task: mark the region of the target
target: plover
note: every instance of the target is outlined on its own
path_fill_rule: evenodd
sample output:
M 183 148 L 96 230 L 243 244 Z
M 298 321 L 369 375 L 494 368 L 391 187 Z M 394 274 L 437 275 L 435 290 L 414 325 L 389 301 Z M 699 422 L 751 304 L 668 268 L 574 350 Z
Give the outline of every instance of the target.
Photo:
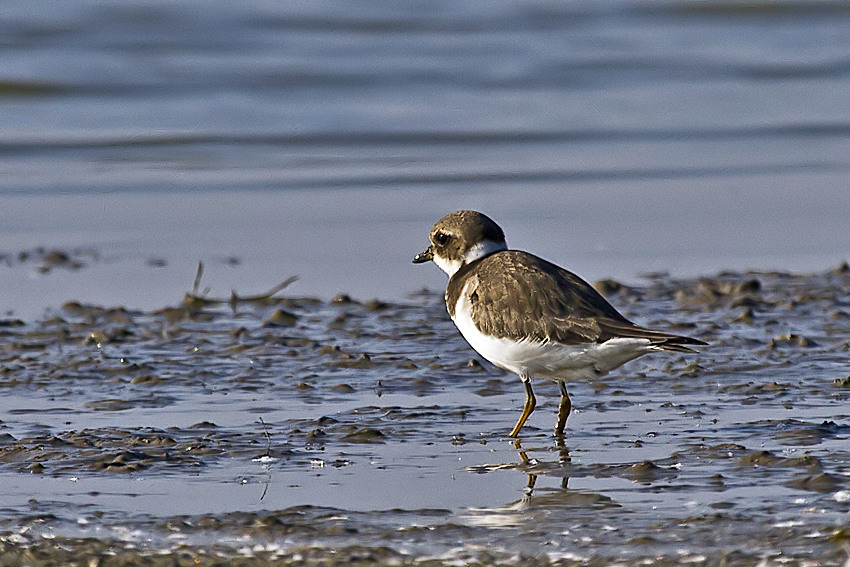
M 561 396 L 555 434 L 561 437 L 572 405 L 565 385 L 568 381 L 598 378 L 632 360 L 649 353 L 660 351 L 695 353 L 688 345 L 706 345 L 703 341 L 644 328 L 629 321 L 585 281 L 576 275 L 531 253 L 508 249 L 503 231 L 493 220 L 478 212 L 466 210 L 451 213 L 439 220 L 430 231 L 430 246 L 412 259 L 415 264 L 433 260 L 449 277 L 445 297 L 448 313 L 463 336 L 480 355 L 498 367 L 518 374 L 525 387 L 526 398 L 521 415 L 509 435 L 516 438 L 537 404 L 531 383 L 532 378 L 552 380 L 559 384 Z

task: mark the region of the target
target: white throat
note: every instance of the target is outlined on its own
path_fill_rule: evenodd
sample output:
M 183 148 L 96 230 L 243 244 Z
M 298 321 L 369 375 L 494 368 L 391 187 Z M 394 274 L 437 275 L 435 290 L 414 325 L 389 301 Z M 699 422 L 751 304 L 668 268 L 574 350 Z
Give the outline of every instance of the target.
M 446 273 L 451 278 L 461 267 L 498 251 L 507 250 L 507 246 L 504 241 L 498 242 L 490 240 L 485 240 L 473 246 L 467 251 L 462 260 L 449 260 L 437 255 L 433 259 L 436 265 Z

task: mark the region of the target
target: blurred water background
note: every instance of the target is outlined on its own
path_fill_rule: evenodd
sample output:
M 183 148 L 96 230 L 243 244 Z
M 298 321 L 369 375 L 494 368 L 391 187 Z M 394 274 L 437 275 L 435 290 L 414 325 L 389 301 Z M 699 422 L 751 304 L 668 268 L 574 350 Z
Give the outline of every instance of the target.
M 423 286 L 439 290 L 445 279 L 437 270 L 409 265 L 435 219 L 456 208 L 480 208 L 504 225 L 510 245 L 534 251 L 591 279 L 612 276 L 632 281 L 644 272 L 667 270 L 677 277 L 731 269 L 823 270 L 848 256 L 850 197 L 850 5 L 846 2 L 469 1 L 347 2 L 59 0 L 53 1 L 5 0 L 0 8 L 0 234 L 2 311 L 30 317 L 70 299 L 151 308 L 176 299 L 190 286 L 197 260 L 205 260 L 213 292 L 258 291 L 294 273 L 302 277 L 291 291 L 328 297 L 343 290 L 359 297 L 400 298 Z M 86 270 L 46 276 L 17 256 L 38 246 L 91 251 Z

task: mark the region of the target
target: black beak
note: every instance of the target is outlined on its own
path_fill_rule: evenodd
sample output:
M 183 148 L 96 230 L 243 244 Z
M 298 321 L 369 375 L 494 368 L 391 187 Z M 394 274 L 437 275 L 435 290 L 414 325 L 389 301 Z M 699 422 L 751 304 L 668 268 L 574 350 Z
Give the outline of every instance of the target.
M 433 260 L 434 256 L 432 246 L 429 246 L 427 249 L 420 253 L 415 256 L 412 261 L 414 264 L 418 264 Z

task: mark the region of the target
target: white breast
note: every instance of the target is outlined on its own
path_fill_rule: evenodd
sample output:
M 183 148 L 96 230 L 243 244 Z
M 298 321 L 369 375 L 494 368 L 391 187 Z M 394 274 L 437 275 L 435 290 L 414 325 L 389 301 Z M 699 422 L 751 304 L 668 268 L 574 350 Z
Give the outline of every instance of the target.
M 633 338 L 615 338 L 602 343 L 589 343 L 585 345 L 564 345 L 557 342 L 524 340 L 518 341 L 482 334 L 471 319 L 471 308 L 465 288 L 456 305 L 453 321 L 468 343 L 484 358 L 499 367 L 523 376 L 561 381 L 579 380 L 599 377 L 638 357 L 657 350 L 647 339 Z

